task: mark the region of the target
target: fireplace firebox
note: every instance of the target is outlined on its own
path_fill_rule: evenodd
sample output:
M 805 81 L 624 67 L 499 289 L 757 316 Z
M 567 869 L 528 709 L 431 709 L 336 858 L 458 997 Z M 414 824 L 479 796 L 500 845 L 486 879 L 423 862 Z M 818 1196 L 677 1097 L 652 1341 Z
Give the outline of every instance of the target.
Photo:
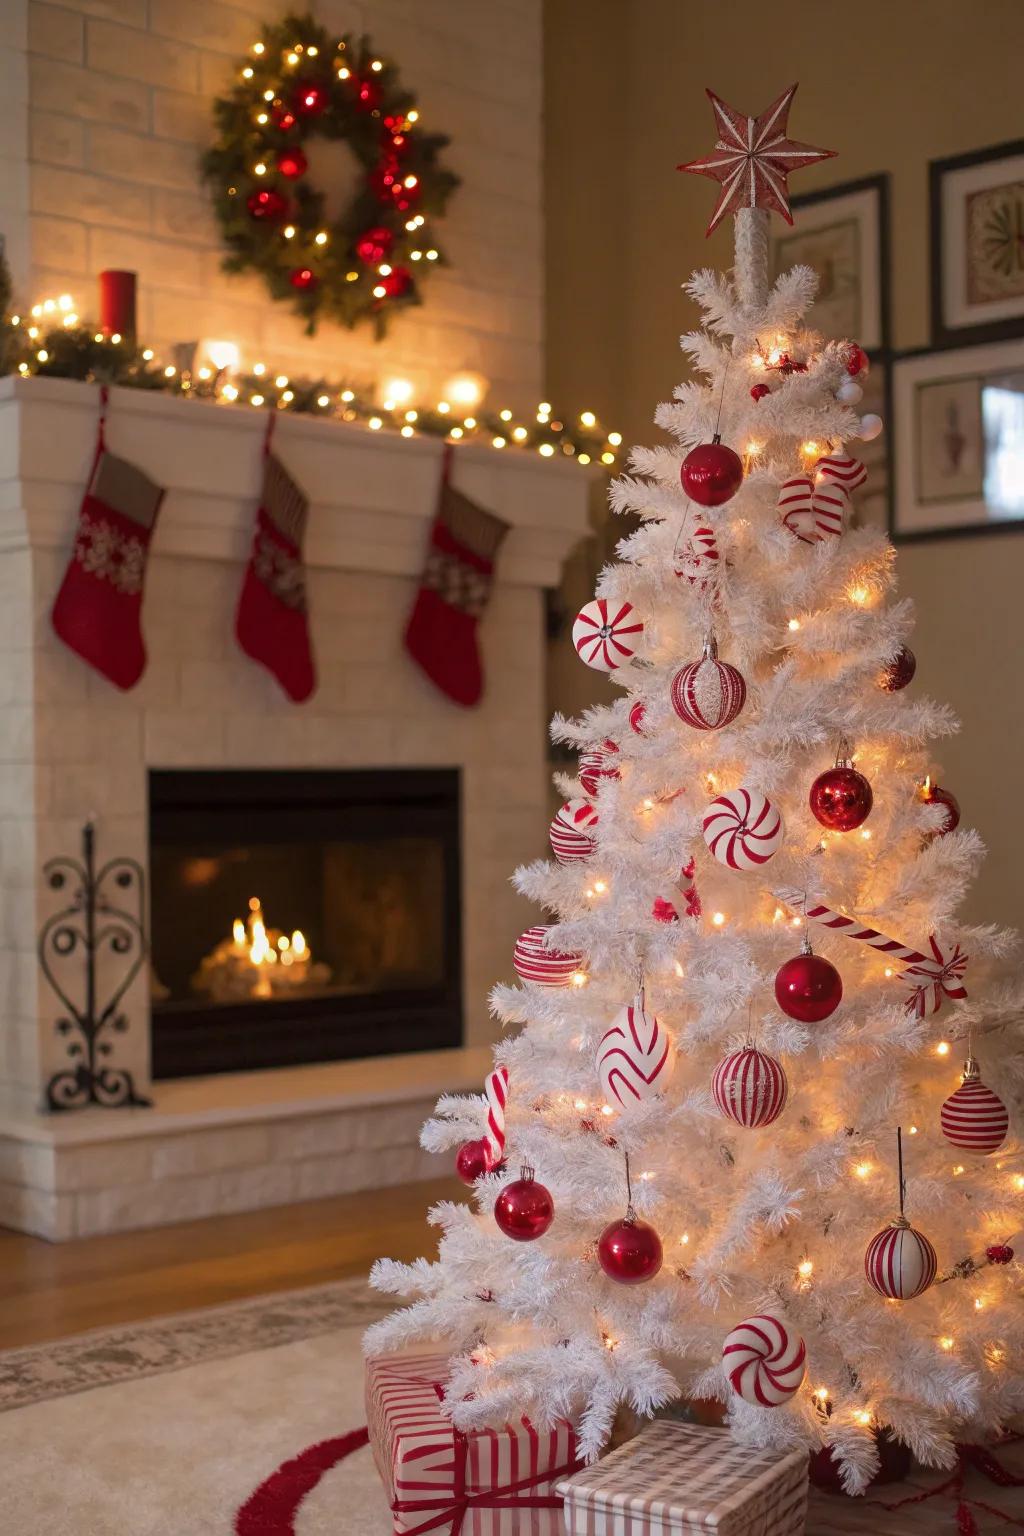
M 151 1004 L 153 1077 L 166 1079 L 461 1045 L 460 776 L 455 769 L 332 771 L 150 771 Z

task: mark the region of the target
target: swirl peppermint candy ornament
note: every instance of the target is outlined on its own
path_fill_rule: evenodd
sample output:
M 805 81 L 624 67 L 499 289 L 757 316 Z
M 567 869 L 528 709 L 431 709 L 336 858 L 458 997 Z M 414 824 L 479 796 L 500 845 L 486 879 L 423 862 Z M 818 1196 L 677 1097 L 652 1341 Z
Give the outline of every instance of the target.
M 622 1008 L 600 1042 L 597 1055 L 597 1070 L 607 1103 L 626 1107 L 647 1101 L 663 1091 L 674 1070 L 675 1062 L 671 1039 L 654 1014 L 645 1010 L 642 991 L 628 1007 Z
M 937 1257 L 934 1247 L 924 1235 L 913 1228 L 905 1217 L 901 1216 L 872 1238 L 865 1255 L 865 1272 L 870 1285 L 886 1299 L 907 1300 L 922 1294 L 934 1281 L 937 1270 Z
M 643 633 L 644 625 L 632 605 L 624 601 L 597 598 L 585 605 L 577 615 L 572 632 L 573 643 L 578 655 L 587 665 L 599 670 L 611 672 L 632 659 Z
M 618 765 L 619 749 L 616 743 L 610 739 L 606 739 L 602 744 L 588 747 L 581 753 L 579 763 L 579 778 L 587 794 L 594 795 L 603 779 L 620 779 L 620 771 Z
M 741 787 L 716 798 L 705 813 L 702 827 L 704 840 L 716 860 L 732 869 L 746 871 L 760 868 L 772 858 L 782 844 L 784 832 L 782 817 L 769 800 L 758 792 Z
M 764 1313 L 746 1319 L 729 1333 L 724 1342 L 722 1354 L 723 1364 L 732 1390 L 746 1402 L 763 1407 L 775 1407 L 787 1401 L 799 1390 L 806 1373 L 806 1348 L 803 1340 L 780 1315 Z
M 561 951 L 545 947 L 544 940 L 549 930 L 547 926 L 537 925 L 526 930 L 519 938 L 514 949 L 513 966 L 521 980 L 550 988 L 566 987 L 571 985 L 575 974 L 579 971 L 583 963 L 583 954 Z
M 759 1128 L 772 1123 L 781 1113 L 787 1100 L 788 1086 L 785 1070 L 774 1058 L 748 1045 L 742 1050 L 729 1054 L 716 1069 L 712 1084 L 713 1097 L 721 1113 L 745 1128 Z
M 580 798 L 567 801 L 556 814 L 550 826 L 549 835 L 552 851 L 558 862 L 564 865 L 589 858 L 595 850 L 596 842 L 592 832 L 598 822 L 598 812 L 588 800 Z
M 942 1134 L 950 1144 L 961 1150 L 987 1156 L 998 1150 L 1005 1140 L 1009 1124 L 1008 1108 L 995 1092 L 982 1082 L 978 1063 L 970 1056 L 965 1064 L 961 1086 L 944 1101 L 940 1113 Z

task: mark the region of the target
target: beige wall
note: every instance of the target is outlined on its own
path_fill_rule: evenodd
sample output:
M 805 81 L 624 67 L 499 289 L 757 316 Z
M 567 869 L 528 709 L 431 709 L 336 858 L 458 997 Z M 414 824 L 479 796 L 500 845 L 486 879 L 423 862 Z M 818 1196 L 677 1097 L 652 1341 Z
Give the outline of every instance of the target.
M 928 344 L 927 161 L 1024 135 L 1018 68 L 1024 44 L 1024 9 L 1019 0 L 991 0 L 973 9 L 953 0 L 864 0 L 854 9 L 804 0 L 630 0 L 549 0 L 546 8 L 547 84 L 549 389 L 554 399 L 589 399 L 633 441 L 656 441 L 652 412 L 683 374 L 676 338 L 697 316 L 678 286 L 697 265 L 731 262 L 731 228 L 704 239 L 716 191 L 711 181 L 675 173 L 674 165 L 708 150 L 714 138 L 706 85 L 743 110 L 758 112 L 795 78 L 801 83 L 791 116 L 792 136 L 838 150 L 839 159 L 799 172 L 792 185 L 803 191 L 885 170 L 891 172 L 894 342 L 899 349 Z M 1019 682 L 1024 539 L 1008 536 L 947 542 L 900 552 L 901 587 L 919 603 L 917 687 L 951 703 L 963 719 L 963 735 L 941 748 L 942 776 L 990 847 L 990 858 L 969 900 L 967 916 L 1021 922 L 1018 870 L 1024 859 L 1024 813 L 1015 790 L 1024 773 L 1024 707 Z M 582 668 L 562 665 L 555 676 L 563 707 L 578 708 L 588 682 Z M 590 579 L 581 556 L 576 582 Z

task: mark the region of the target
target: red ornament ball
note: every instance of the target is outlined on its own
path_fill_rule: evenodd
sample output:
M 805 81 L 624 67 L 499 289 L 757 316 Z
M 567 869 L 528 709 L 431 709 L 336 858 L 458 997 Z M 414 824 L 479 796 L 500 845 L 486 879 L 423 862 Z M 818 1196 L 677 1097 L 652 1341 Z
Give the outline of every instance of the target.
M 661 1269 L 663 1261 L 663 1246 L 658 1233 L 652 1225 L 638 1218 L 630 1211 L 625 1217 L 612 1223 L 604 1229 L 598 1242 L 597 1255 L 601 1268 L 610 1279 L 625 1285 L 637 1285 L 654 1278 Z
M 990 1264 L 997 1265 L 1009 1264 L 1014 1258 L 1014 1250 L 1007 1244 L 994 1244 L 985 1249 L 985 1257 Z
M 369 264 L 376 264 L 385 261 L 393 246 L 394 236 L 391 230 L 383 226 L 375 226 L 366 230 L 356 243 L 355 250 L 359 259 Z
M 545 1235 L 554 1218 L 554 1202 L 546 1187 L 536 1182 L 532 1168 L 523 1168 L 520 1179 L 506 1186 L 497 1197 L 494 1208 L 495 1221 L 503 1234 L 516 1241 L 531 1241 Z
M 468 1186 L 472 1186 L 481 1177 L 492 1170 L 495 1165 L 492 1159 L 489 1144 L 485 1138 L 465 1142 L 459 1149 L 456 1158 L 456 1172 L 461 1181 Z
M 920 800 L 928 804 L 942 804 L 946 809 L 946 816 L 943 824 L 929 835 L 933 837 L 943 836 L 955 830 L 961 820 L 961 812 L 958 800 L 951 792 L 932 782 L 927 778 L 919 793 Z
M 293 111 L 300 117 L 312 118 L 320 115 L 326 110 L 329 99 L 327 90 L 319 84 L 307 82 L 298 86 L 292 99 Z
M 866 820 L 873 806 L 873 791 L 866 777 L 851 766 L 839 764 L 817 776 L 810 790 L 809 802 L 812 813 L 819 823 L 830 830 L 844 832 L 856 829 Z
M 288 198 L 276 188 L 264 187 L 253 191 L 247 198 L 247 209 L 252 218 L 261 222 L 272 223 L 278 222 L 287 216 L 290 204 Z
M 878 679 L 878 685 L 882 690 L 890 693 L 902 690 L 913 680 L 917 666 L 915 654 L 907 647 L 903 645 L 883 670 Z
M 842 980 L 838 971 L 827 959 L 809 952 L 803 952 L 787 961 L 780 967 L 775 979 L 775 995 L 779 1006 L 788 1017 L 803 1023 L 816 1023 L 828 1018 L 838 1007 L 843 995 Z
M 711 443 L 699 445 L 691 450 L 683 462 L 680 473 L 682 486 L 687 495 L 701 506 L 710 507 L 721 505 L 735 495 L 743 480 L 743 464 L 736 452 L 722 443 L 716 436 Z
M 407 292 L 412 282 L 412 274 L 407 268 L 399 266 L 392 269 L 391 273 L 380 277 L 379 283 L 385 290 L 386 296 L 390 298 L 400 297 Z
M 750 396 L 756 402 L 763 398 L 771 393 L 770 387 L 763 383 L 759 383 L 750 388 Z
M 292 270 L 289 274 L 289 282 L 297 291 L 311 291 L 319 285 L 319 279 L 309 267 L 300 267 Z
M 297 148 L 283 150 L 277 157 L 277 168 L 281 175 L 289 179 L 296 179 L 304 175 L 308 167 L 308 159 L 302 150 Z
M 278 101 L 272 106 L 271 115 L 276 127 L 285 132 L 290 131 L 295 125 L 297 120 L 294 112 L 282 102 Z
M 846 356 L 846 371 L 852 377 L 868 373 L 870 366 L 870 359 L 862 347 L 855 343 L 851 343 L 848 348 Z
M 379 108 L 381 100 L 381 91 L 376 82 L 369 78 L 360 80 L 353 77 L 350 82 L 354 89 L 357 109 L 364 112 L 371 112 Z

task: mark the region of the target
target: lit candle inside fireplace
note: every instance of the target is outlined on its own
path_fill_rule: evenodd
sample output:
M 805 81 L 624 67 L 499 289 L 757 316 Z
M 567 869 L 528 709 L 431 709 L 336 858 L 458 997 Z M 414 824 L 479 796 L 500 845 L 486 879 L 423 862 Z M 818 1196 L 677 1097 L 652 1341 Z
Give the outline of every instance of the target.
M 248 919 L 234 918 L 231 939 L 225 940 L 203 961 L 194 983 L 200 991 L 208 991 L 227 1000 L 237 996 L 269 998 L 308 988 L 323 987 L 330 979 L 330 970 L 322 964 L 314 962 L 303 933 L 296 928 L 289 939 L 286 933 L 268 929 L 259 897 L 249 899 Z

